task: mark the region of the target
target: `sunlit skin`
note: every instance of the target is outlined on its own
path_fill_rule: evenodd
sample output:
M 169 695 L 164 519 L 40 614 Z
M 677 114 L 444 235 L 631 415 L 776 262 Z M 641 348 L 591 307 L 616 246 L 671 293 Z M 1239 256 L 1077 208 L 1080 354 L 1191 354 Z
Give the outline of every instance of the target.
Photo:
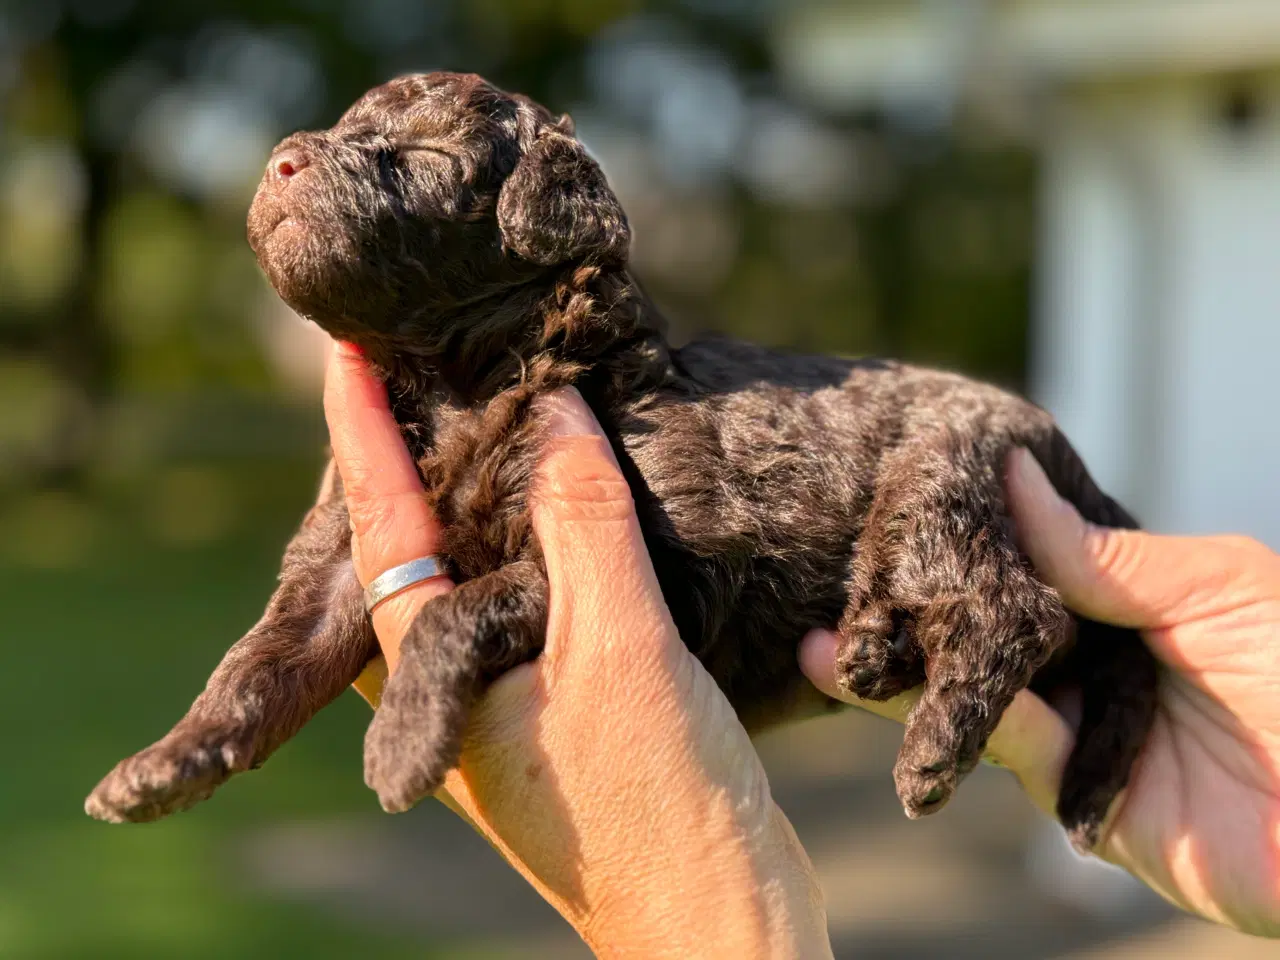
M 1134 873 L 1170 901 L 1191 912 L 1253 934 L 1280 937 L 1280 556 L 1246 538 L 1180 538 L 1094 528 L 1057 495 L 1033 458 L 1020 451 L 1009 459 L 1008 494 L 1024 548 L 1046 580 L 1060 590 L 1069 608 L 1095 619 L 1140 629 L 1163 666 L 1160 713 L 1126 795 L 1118 801 L 1098 854 Z M 1061 771 L 1073 745 L 1070 727 L 1061 714 L 1030 693 L 1024 693 L 1009 711 L 989 749 L 996 759 L 1013 770 L 1036 805 L 1052 814 Z M 812 681 L 831 696 L 842 697 L 834 681 L 835 636 L 821 632 L 808 636 L 801 649 L 802 666 Z M 858 704 L 895 719 L 903 719 L 913 700 L 908 696 L 889 704 Z
M 539 470 L 532 511 L 551 583 L 551 608 L 545 653 L 497 681 L 473 711 L 460 768 L 450 774 L 439 798 L 469 821 L 570 922 L 601 957 L 831 957 L 821 896 L 811 864 L 775 802 L 756 752 L 728 702 L 676 633 L 643 544 L 628 488 L 588 407 L 571 391 L 551 396 L 554 437 Z M 393 566 L 434 551 L 440 534 L 387 404 L 385 392 L 357 354 L 341 349 L 330 362 L 325 402 L 335 456 L 344 482 L 355 538 L 355 568 L 362 583 Z M 374 703 L 388 670 L 396 670 L 399 643 L 419 608 L 452 585 L 433 580 L 378 606 L 373 619 L 384 654 L 356 685 Z

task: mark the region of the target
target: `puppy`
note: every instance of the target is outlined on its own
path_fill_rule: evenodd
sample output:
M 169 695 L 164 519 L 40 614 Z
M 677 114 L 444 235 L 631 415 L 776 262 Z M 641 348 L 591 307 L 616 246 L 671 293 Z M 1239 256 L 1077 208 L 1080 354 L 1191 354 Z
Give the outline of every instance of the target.
M 388 811 L 403 811 L 436 789 L 458 759 L 470 705 L 496 676 L 538 655 L 544 640 L 549 585 L 528 510 L 529 486 L 544 429 L 535 397 L 574 384 L 597 414 L 622 464 L 664 594 L 681 633 L 752 730 L 782 720 L 811 692 L 797 666 L 796 644 L 814 626 L 839 630 L 839 683 L 857 696 L 880 701 L 923 684 L 894 771 L 899 798 L 912 818 L 939 811 L 978 761 L 990 734 L 1016 693 L 1032 684 L 1079 683 L 1084 693 L 1078 743 L 1065 773 L 1058 811 L 1079 849 L 1093 848 L 1109 805 L 1124 786 L 1154 717 L 1156 665 L 1135 633 L 1072 618 L 1019 551 L 1002 490 L 1002 464 L 1015 445 L 1030 447 L 1060 492 L 1094 522 L 1131 528 L 1133 519 L 1099 489 L 1047 413 L 1016 397 L 961 377 L 890 362 L 786 355 L 732 340 L 707 340 L 676 350 L 665 341 L 663 320 L 627 271 L 629 232 L 625 213 L 566 118 L 471 75 L 437 73 L 400 78 L 366 93 L 330 130 L 286 138 L 272 157 L 249 214 L 248 238 L 273 286 L 290 306 L 334 336 L 358 344 L 386 377 L 394 411 L 445 532 L 444 556 L 459 587 L 421 610 L 366 735 L 364 776 Z M 150 821 L 202 801 L 234 773 L 255 768 L 355 679 L 377 648 L 351 564 L 348 522 L 340 483 L 331 467 L 319 499 L 286 552 L 278 587 L 259 623 L 229 651 L 188 713 L 164 739 L 116 766 L 87 800 L 88 813 L 108 821 Z

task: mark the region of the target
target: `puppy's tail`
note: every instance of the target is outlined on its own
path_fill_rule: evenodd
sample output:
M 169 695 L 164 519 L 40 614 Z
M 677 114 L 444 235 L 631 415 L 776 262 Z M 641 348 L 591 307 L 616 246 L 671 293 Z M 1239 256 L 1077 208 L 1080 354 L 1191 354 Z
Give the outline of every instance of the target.
M 1138 632 L 1077 617 L 1077 643 L 1063 665 L 1062 681 L 1080 687 L 1082 710 L 1076 745 L 1064 771 L 1057 811 L 1074 847 L 1083 854 L 1097 847 L 1109 809 L 1128 784 L 1134 766 L 1148 738 L 1156 714 L 1158 691 L 1158 664 Z M 1075 505 L 1088 521 L 1107 527 L 1137 529 L 1140 525 L 1122 506 L 1101 491 L 1064 435 L 1055 429 L 1047 444 L 1034 452 L 1060 495 Z

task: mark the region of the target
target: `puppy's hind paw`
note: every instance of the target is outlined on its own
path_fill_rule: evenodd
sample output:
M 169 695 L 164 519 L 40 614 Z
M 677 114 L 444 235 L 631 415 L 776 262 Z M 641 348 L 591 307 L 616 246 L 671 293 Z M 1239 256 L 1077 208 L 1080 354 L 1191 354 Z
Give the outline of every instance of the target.
M 920 685 L 925 679 L 923 663 L 910 632 L 910 621 L 903 615 L 886 613 L 873 606 L 861 612 L 855 622 L 842 626 L 845 638 L 836 661 L 836 679 L 841 688 L 861 699 L 878 702 L 884 702 Z
M 1058 814 L 1073 848 L 1084 857 L 1093 854 L 1102 837 L 1109 810 L 1119 792 L 1112 784 L 1102 783 L 1091 786 L 1068 782 L 1063 786 L 1058 805 Z

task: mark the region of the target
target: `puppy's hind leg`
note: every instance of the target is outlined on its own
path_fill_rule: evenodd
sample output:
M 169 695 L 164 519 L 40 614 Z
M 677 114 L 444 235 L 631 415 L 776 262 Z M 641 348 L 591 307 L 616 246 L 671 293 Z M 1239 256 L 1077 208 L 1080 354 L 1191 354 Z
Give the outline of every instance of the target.
M 1138 632 L 1084 619 L 1079 621 L 1078 644 L 1068 660 L 1064 682 L 1078 684 L 1081 692 L 1081 716 L 1074 750 L 1064 770 L 1057 812 L 1073 844 L 1081 854 L 1093 850 L 1100 840 L 1104 823 L 1114 802 L 1128 784 L 1156 718 L 1159 690 L 1159 672 L 1156 660 Z M 1074 504 L 1088 521 L 1109 527 L 1135 530 L 1139 526 L 1134 517 L 1099 489 L 1064 436 L 1056 431 L 1035 452 L 1059 493 Z
M 228 652 L 185 717 L 159 742 L 118 764 L 98 785 L 85 803 L 86 813 L 108 822 L 140 822 L 156 820 L 206 799 L 232 775 L 258 766 L 356 678 L 377 647 L 364 607 L 362 592 L 351 567 L 349 523 L 340 490 L 331 481 L 286 552 L 279 585 L 259 623 Z

